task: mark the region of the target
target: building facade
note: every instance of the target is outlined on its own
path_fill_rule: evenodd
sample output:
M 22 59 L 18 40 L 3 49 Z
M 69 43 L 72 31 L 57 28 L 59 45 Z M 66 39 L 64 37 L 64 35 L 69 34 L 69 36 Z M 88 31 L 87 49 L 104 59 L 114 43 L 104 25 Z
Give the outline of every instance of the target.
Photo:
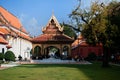
M 95 53 L 97 57 L 98 56 L 102 56 L 103 54 L 103 49 L 101 44 L 96 44 L 98 45 L 94 46 L 87 44 L 85 40 L 82 36 L 83 35 L 79 35 L 77 39 L 72 43 L 72 53 L 73 59 L 75 56 L 79 56 L 83 58 L 89 57 L 87 56 L 91 53 Z
M 29 35 L 25 29 L 20 22 L 18 18 L 2 7 L 0 5 L 0 32 L 4 33 L 3 34 L 3 38 L 7 41 L 7 44 L 4 45 L 0 43 L 1 47 L 0 45 L 0 50 L 1 48 L 3 52 L 4 50 L 4 54 L 7 50 L 11 50 L 15 55 L 17 60 L 19 55 L 22 56 L 22 59 L 30 59 L 30 53 L 32 46 L 31 39 Z
M 63 55 L 67 56 L 65 57 L 71 56 L 71 45 L 73 41 L 74 40 L 63 33 L 63 26 L 62 28 L 54 15 L 53 14 L 49 21 L 47 25 L 47 26 L 42 29 L 43 34 L 40 34 L 42 35 L 36 37 L 32 39 L 33 47 L 33 57 L 38 57 L 38 58 L 42 56 L 44 58 L 49 56 L 50 54 L 51 49 L 50 51 L 51 47 L 52 48 L 56 49 L 55 48 L 57 49 L 55 53 L 57 57 L 61 57 Z

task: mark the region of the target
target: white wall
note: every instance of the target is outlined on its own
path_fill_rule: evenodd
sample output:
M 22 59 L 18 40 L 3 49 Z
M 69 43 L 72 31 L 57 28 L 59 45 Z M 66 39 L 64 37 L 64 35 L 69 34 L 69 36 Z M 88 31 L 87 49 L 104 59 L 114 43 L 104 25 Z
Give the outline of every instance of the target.
M 30 41 L 20 38 L 19 37 L 15 38 L 12 37 L 9 41 L 9 44 L 13 47 L 9 49 L 9 50 L 13 51 L 16 57 L 16 60 L 18 60 L 18 56 L 21 55 L 23 60 L 24 59 L 26 59 L 24 58 L 30 59 L 30 51 L 32 48 L 32 43 Z
M 2 49 L 4 48 L 5 53 L 7 50 L 6 45 L 0 44 L 0 53 L 2 53 Z

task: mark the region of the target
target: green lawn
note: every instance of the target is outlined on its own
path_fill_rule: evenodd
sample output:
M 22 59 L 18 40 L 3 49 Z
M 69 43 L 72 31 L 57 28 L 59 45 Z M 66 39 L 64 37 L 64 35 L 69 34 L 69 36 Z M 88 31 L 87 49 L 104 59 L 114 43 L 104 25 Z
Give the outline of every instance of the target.
M 11 68 L 10 68 L 4 70 L 0 70 L 0 80 L 120 80 L 120 66 L 112 66 L 108 68 L 101 68 L 101 64 L 99 63 L 92 63 L 94 64 L 86 65 L 70 64 L 37 64 L 27 65 L 23 65 Z

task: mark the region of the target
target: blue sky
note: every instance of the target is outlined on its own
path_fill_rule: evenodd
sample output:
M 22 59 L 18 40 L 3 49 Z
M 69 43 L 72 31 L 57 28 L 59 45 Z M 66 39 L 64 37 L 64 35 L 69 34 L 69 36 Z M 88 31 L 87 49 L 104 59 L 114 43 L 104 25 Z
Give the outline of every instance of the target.
M 77 1 L 78 0 L 0 0 L 0 5 L 16 16 L 19 18 L 22 24 L 25 28 L 32 36 L 36 36 L 42 34 L 42 27 L 45 27 L 52 14 L 53 13 L 61 24 L 64 20 L 64 22 L 69 23 L 69 19 L 70 20 L 68 16 L 71 12 L 76 6 L 78 4 Z M 86 7 L 90 6 L 91 1 L 95 1 L 93 0 L 82 0 L 82 7 L 86 8 Z M 101 0 L 104 1 L 109 1 L 107 0 Z

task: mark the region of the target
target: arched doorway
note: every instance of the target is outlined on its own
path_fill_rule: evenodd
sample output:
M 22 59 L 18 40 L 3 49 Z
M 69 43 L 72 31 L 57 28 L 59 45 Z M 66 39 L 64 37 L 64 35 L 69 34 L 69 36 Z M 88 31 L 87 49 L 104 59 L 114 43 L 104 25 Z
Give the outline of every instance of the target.
M 48 46 L 48 47 L 44 49 L 44 58 L 54 58 L 59 59 L 61 57 L 59 48 L 58 48 L 54 46 Z
M 34 49 L 34 51 L 32 55 L 32 59 L 39 59 L 41 56 L 41 47 L 40 46 L 36 46 Z

